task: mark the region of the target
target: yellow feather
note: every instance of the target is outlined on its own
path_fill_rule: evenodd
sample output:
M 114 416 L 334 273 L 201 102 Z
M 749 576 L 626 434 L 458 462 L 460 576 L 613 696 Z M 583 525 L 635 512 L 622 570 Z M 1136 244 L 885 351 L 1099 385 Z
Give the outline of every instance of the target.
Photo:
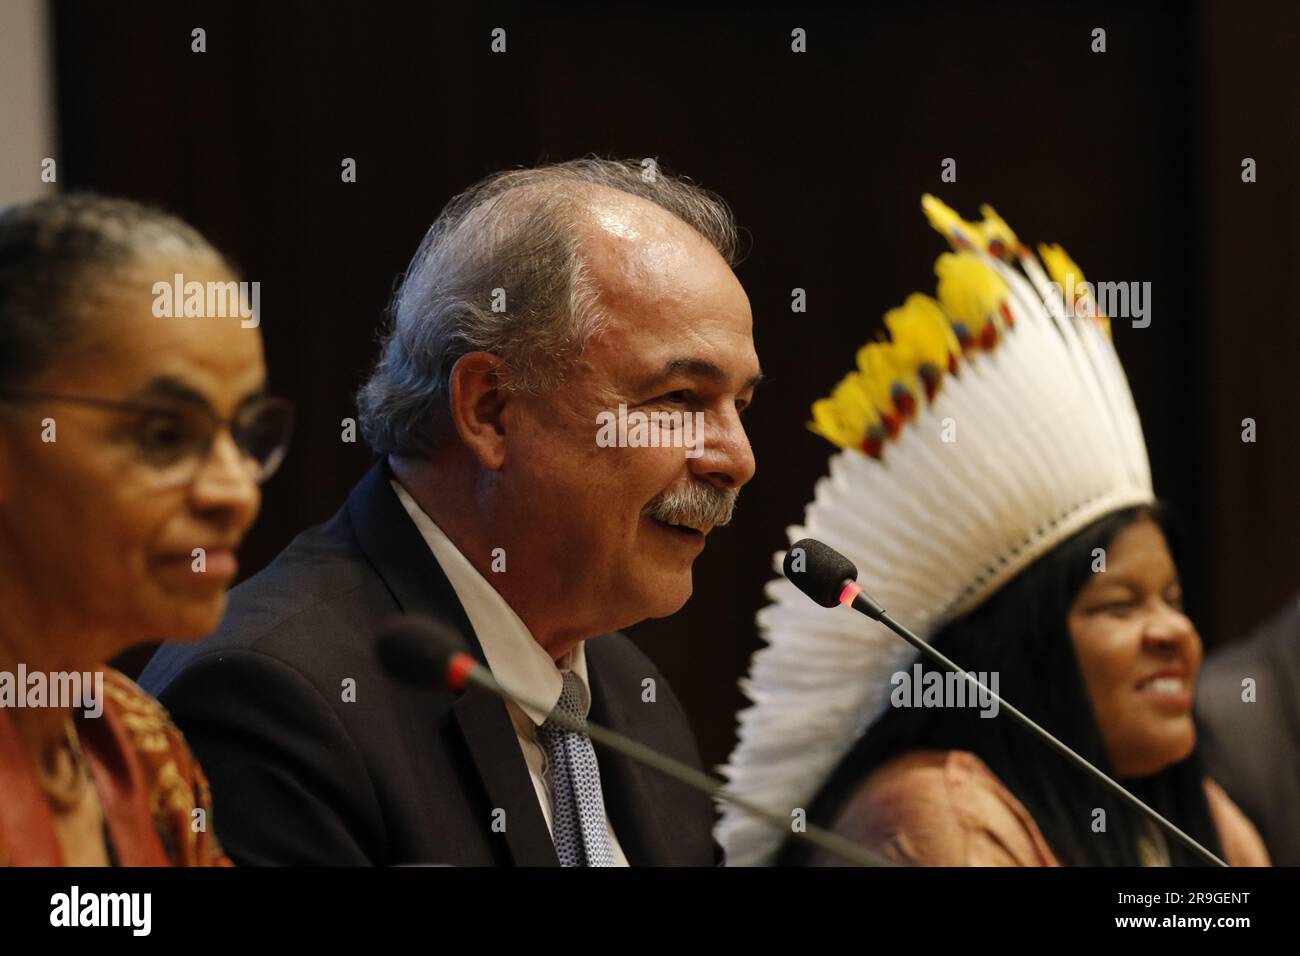
M 884 320 L 899 351 L 909 359 L 908 364 L 915 367 L 925 364 L 935 365 L 942 373 L 947 370 L 950 356 L 961 356 L 960 345 L 940 304 L 931 297 L 918 293 L 912 293 L 903 305 L 887 313 Z
M 1068 308 L 1095 319 L 1109 338 L 1112 334 L 1110 320 L 1097 309 L 1081 269 L 1059 244 L 1044 244 L 1038 246 L 1039 255 L 1051 278 L 1060 288 Z
M 922 208 L 932 227 L 957 247 L 961 239 L 982 250 L 986 250 L 986 241 L 981 227 L 964 220 L 950 207 L 933 195 L 924 194 L 922 198 Z
M 987 242 L 991 246 L 996 242 L 1001 244 L 1005 252 L 1004 258 L 1009 259 L 1016 255 L 1020 247 L 1020 243 L 1016 235 L 1009 226 L 997 213 L 991 205 L 983 204 L 980 208 L 981 214 L 984 218 L 980 228 Z
M 996 321 L 1000 327 L 999 308 L 1009 295 L 1005 281 L 976 256 L 970 253 L 959 252 L 942 254 L 935 264 L 935 272 L 939 279 L 937 293 L 944 310 L 954 319 L 963 322 L 977 340 L 989 321 Z
M 857 354 L 861 385 L 870 402 L 879 413 L 890 412 L 894 405 L 892 395 L 893 384 L 908 377 L 906 367 L 900 359 L 893 344 L 886 342 L 872 342 L 860 349 Z

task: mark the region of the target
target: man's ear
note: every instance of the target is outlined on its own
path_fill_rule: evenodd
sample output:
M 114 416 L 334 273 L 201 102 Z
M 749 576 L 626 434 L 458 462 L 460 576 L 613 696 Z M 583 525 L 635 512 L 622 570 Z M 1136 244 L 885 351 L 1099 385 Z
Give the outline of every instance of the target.
M 504 464 L 506 445 L 503 413 L 511 396 L 503 383 L 509 367 L 499 357 L 487 352 L 478 351 L 465 354 L 454 365 L 450 379 L 450 404 L 454 426 L 461 440 L 485 468 L 498 471 Z

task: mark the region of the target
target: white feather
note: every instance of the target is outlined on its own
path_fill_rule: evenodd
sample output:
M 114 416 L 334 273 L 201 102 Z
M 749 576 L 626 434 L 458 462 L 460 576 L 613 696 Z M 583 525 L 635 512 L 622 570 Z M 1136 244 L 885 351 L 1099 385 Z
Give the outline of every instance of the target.
M 855 562 L 862 585 L 894 616 L 927 640 L 947 621 L 966 613 L 1039 556 L 1107 512 L 1155 500 L 1140 422 L 1114 346 L 1095 321 L 1071 314 L 1035 258 L 1022 257 L 1023 273 L 985 254 L 984 261 L 1008 283 L 1013 323 L 995 349 L 963 362 L 957 376 L 945 376 L 941 392 L 886 446 L 882 461 L 848 450 L 831 456 L 828 475 L 818 481 L 801 525 L 787 529 L 790 542 L 813 536 Z M 738 742 L 727 764 L 719 767 L 732 791 L 784 814 L 807 806 L 856 739 L 885 711 L 891 674 L 910 665 L 914 649 L 881 627 L 846 608 L 822 609 L 779 575 L 765 589 L 770 603 L 756 615 L 763 642 L 740 685 L 751 705 L 738 714 Z M 770 863 L 784 836 L 743 811 L 725 805 L 716 834 L 732 866 Z M 955 441 L 943 440 L 948 423 L 955 427 Z M 779 574 L 784 553 L 777 552 L 773 569 Z

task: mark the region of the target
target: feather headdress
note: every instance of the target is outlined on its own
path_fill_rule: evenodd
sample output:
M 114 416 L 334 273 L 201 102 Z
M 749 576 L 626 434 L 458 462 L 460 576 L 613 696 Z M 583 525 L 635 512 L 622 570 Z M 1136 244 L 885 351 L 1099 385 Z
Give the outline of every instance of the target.
M 923 210 L 954 250 L 938 257 L 936 298 L 916 293 L 884 316 L 888 337 L 862 347 L 855 370 L 812 408 L 812 430 L 839 446 L 800 526 L 787 529 L 791 543 L 807 535 L 822 540 L 856 563 L 863 586 L 898 620 L 928 640 L 947 622 L 966 614 L 1037 558 L 1110 511 L 1154 501 L 1145 443 L 1131 393 L 1110 337 L 1109 320 L 1098 313 L 1080 271 L 1059 246 L 1039 246 L 1040 262 L 988 205 L 981 208 L 983 222 L 969 224 L 933 196 L 923 197 Z M 806 807 L 853 743 L 885 712 L 892 673 L 908 666 L 916 651 L 882 628 L 873 629 L 854 613 L 829 613 L 779 575 L 765 589 L 771 603 L 757 614 L 764 646 L 755 653 L 741 687 L 752 704 L 739 714 L 738 743 L 723 771 L 731 791 L 774 809 Z M 782 836 L 741 810 L 725 809 L 716 836 L 735 866 L 771 862 Z

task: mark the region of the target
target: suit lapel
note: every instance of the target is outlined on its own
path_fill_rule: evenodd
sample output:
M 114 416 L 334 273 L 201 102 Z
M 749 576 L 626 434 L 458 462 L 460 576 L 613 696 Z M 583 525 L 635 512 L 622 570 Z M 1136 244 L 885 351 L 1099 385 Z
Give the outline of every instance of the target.
M 348 497 L 347 510 L 362 551 L 388 587 L 403 613 L 439 618 L 452 624 L 463 637 L 467 650 L 484 664 L 485 656 L 461 604 L 445 574 L 389 484 L 391 473 L 385 461 L 380 461 L 367 474 Z M 506 811 L 505 838 L 515 864 L 534 866 L 558 865 L 558 859 L 510 718 L 503 702 L 481 687 L 472 686 L 453 704 L 453 713 L 493 808 Z
M 665 792 L 666 779 L 657 772 L 596 743 L 603 795 L 612 826 L 629 864 L 633 866 L 661 866 L 674 864 L 675 858 L 671 837 L 675 823 L 663 816 L 674 805 L 671 795 Z M 588 676 L 592 691 L 590 720 L 658 749 L 662 746 L 649 733 L 647 722 L 638 720 L 637 706 L 641 706 L 639 683 L 616 682 L 610 677 L 620 669 L 613 667 L 608 652 L 613 645 L 602 645 L 599 637 L 586 642 Z
M 559 860 L 513 727 L 503 703 L 489 691 L 473 684 L 454 704 L 454 713 L 494 809 L 499 807 L 505 811 L 505 836 L 515 863 L 522 866 L 559 866 Z

